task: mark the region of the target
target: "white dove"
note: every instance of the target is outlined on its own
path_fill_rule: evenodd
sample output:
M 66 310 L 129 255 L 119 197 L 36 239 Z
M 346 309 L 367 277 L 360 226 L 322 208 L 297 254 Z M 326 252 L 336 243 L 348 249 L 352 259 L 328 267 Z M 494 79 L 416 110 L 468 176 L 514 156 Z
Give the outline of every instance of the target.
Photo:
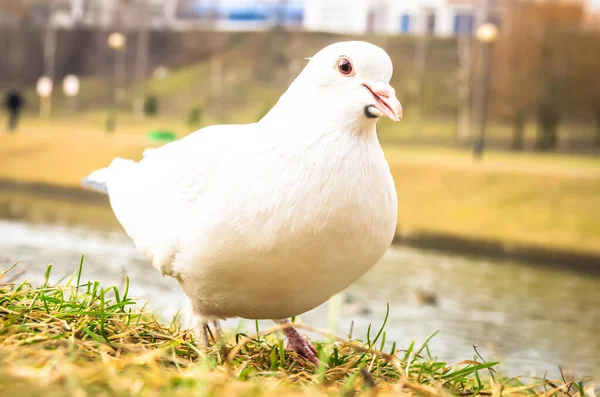
M 208 346 L 208 322 L 226 318 L 269 319 L 281 322 L 317 307 L 361 277 L 383 256 L 393 240 L 397 216 L 397 196 L 391 173 L 376 135 L 376 122 L 382 114 L 398 122 L 402 116 L 402 108 L 389 83 L 393 69 L 391 60 L 383 49 L 365 42 L 352 41 L 332 44 L 317 53 L 266 116 L 256 123 L 244 125 L 222 125 L 206 127 L 184 138 L 151 151 L 139 162 L 117 158 L 108 167 L 94 172 L 82 181 L 84 186 L 107 193 L 115 215 L 138 249 L 160 273 L 176 279 L 188 298 L 200 331 L 198 337 Z M 317 362 L 315 348 L 292 327 L 284 329 L 289 347 L 313 362 Z

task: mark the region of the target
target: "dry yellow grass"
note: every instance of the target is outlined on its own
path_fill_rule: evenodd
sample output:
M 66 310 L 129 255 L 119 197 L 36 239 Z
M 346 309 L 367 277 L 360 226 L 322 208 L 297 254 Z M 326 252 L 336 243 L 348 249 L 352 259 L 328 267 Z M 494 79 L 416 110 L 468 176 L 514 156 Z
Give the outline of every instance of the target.
M 0 135 L 0 151 L 2 159 L 0 170 L 0 178 L 29 182 L 36 182 L 75 187 L 79 186 L 82 177 L 93 170 L 107 165 L 116 156 L 137 158 L 141 156 L 141 151 L 150 145 L 143 134 L 125 133 L 121 130 L 111 135 L 106 135 L 102 129 L 101 120 L 96 124 L 64 121 L 53 124 L 47 123 L 40 123 L 32 119 L 26 119 L 18 133 Z
M 473 162 L 469 154 L 452 151 L 400 149 L 387 148 L 386 152 L 397 187 L 399 198 L 399 232 L 427 231 L 469 238 L 494 240 L 506 243 L 524 244 L 600 254 L 600 161 L 593 159 L 583 159 L 537 155 L 490 154 L 484 163 Z

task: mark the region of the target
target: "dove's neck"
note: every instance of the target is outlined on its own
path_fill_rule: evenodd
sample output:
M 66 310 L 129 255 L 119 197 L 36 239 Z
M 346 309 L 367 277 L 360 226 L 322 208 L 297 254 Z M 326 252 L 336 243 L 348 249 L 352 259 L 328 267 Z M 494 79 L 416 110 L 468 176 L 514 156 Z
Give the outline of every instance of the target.
M 308 139 L 326 136 L 333 138 L 340 133 L 346 137 L 355 137 L 362 140 L 377 140 L 376 133 L 376 119 L 366 119 L 363 114 L 356 109 L 356 105 L 346 98 L 333 92 L 308 88 L 296 80 L 283 95 L 277 103 L 259 123 L 271 130 L 275 131 L 279 134 L 289 137 L 293 134 L 298 134 Z

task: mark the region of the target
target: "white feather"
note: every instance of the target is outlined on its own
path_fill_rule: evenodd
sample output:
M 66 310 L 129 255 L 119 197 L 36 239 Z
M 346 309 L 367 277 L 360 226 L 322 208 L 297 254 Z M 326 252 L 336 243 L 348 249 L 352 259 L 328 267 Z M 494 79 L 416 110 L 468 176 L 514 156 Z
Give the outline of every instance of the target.
M 157 149 L 155 148 L 150 147 L 145 149 L 144 149 L 143 153 L 143 157 L 147 157 L 148 156 L 155 150 Z

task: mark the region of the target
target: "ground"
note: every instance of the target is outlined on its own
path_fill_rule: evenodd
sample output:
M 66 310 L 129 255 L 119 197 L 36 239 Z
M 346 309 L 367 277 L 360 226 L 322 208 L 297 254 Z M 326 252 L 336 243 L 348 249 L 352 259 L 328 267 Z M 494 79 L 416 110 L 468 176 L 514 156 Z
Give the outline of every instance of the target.
M 461 237 L 531 245 L 589 253 L 600 254 L 600 160 L 594 157 L 545 154 L 498 152 L 487 152 L 481 161 L 473 160 L 470 151 L 465 149 L 448 149 L 387 143 L 384 148 L 399 194 L 398 234 L 416 231 L 432 232 Z M 137 121 L 129 117 L 120 117 L 115 134 L 105 135 L 103 114 L 60 120 L 49 123 L 28 117 L 18 134 L 0 134 L 0 179 L 43 183 L 74 187 L 79 186 L 80 179 L 93 170 L 108 165 L 114 156 L 139 158 L 143 149 L 154 144 L 147 139 L 146 134 L 152 128 L 168 126 L 179 133 L 193 130 L 180 120 L 166 118 Z
M 494 371 L 497 362 L 488 361 L 475 350 L 472 358 L 456 363 L 439 362 L 429 349 L 427 341 L 401 348 L 386 340 L 385 326 L 387 317 L 360 341 L 343 339 L 305 326 L 296 320 L 297 326 L 326 338 L 315 344 L 321 361 L 317 366 L 285 349 L 279 332 L 282 325 L 250 334 L 229 334 L 208 350 L 196 346 L 191 333 L 180 329 L 177 317 L 169 324 L 160 323 L 152 314 L 138 310 L 132 297 L 128 296 L 128 280 L 122 288 L 103 286 L 96 282 L 86 282 L 80 270 L 59 286 L 46 283 L 40 286 L 12 282 L 19 271 L 18 267 L 0 272 L 0 392 L 4 396 L 178 396 L 353 396 L 360 392 L 375 396 L 487 396 L 574 397 L 593 396 L 593 384 L 563 376 L 561 380 L 508 378 Z M 48 281 L 51 268 L 45 273 Z

